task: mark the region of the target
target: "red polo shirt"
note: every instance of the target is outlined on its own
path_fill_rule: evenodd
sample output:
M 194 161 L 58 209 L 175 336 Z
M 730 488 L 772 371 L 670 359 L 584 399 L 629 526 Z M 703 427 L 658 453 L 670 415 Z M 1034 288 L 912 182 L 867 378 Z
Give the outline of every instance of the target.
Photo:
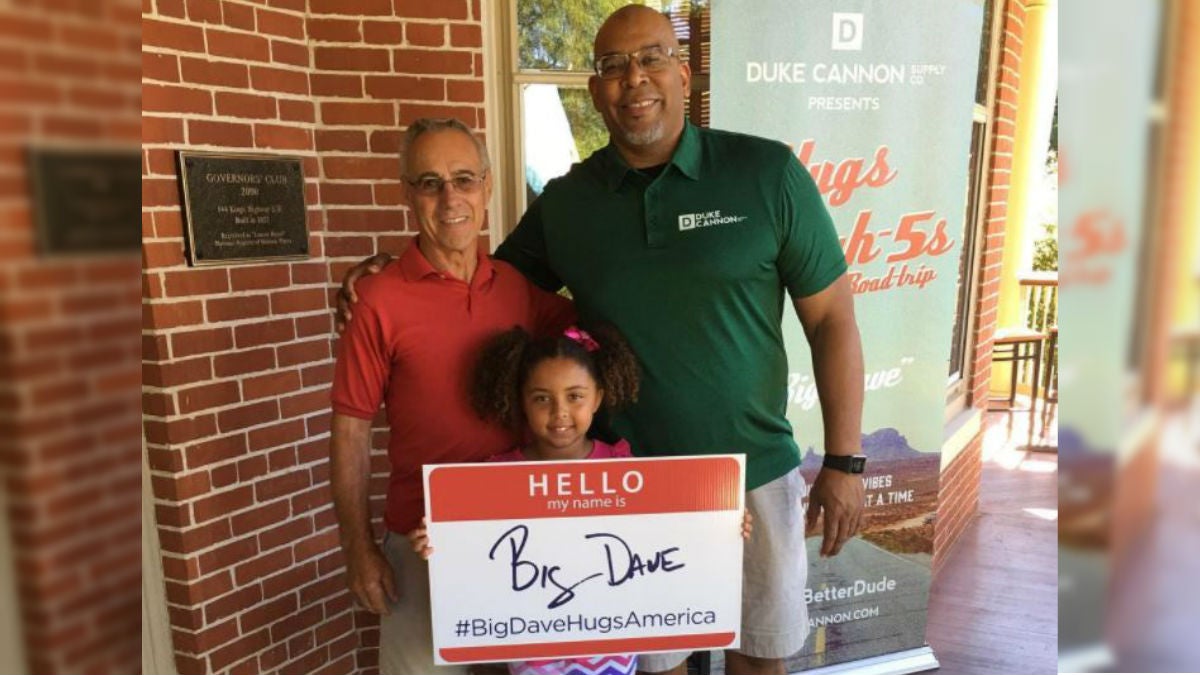
M 562 330 L 575 320 L 571 302 L 537 288 L 510 265 L 481 254 L 471 283 L 449 277 L 434 269 L 414 243 L 398 260 L 356 284 L 359 299 L 342 339 L 332 389 L 332 406 L 335 413 L 371 420 L 384 402 L 391 431 L 388 451 L 391 464 L 385 518 L 388 529 L 404 534 L 418 526 L 424 510 L 422 464 L 483 461 L 514 446 L 520 439 L 500 427 L 482 422 L 470 407 L 468 394 L 472 367 L 486 338 L 519 325 L 538 335 Z

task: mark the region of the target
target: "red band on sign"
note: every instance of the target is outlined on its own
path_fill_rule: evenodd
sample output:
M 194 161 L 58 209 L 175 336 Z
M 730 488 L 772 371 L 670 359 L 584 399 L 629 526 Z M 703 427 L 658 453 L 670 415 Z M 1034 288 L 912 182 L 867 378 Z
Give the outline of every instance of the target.
M 433 468 L 429 476 L 432 521 L 436 522 L 600 515 L 621 515 L 732 510 L 739 508 L 743 487 L 738 460 L 730 457 L 689 457 L 663 460 L 613 460 L 517 463 L 500 463 L 465 466 L 440 466 Z
M 736 635 L 731 632 L 663 637 L 653 637 L 515 645 L 445 648 L 439 650 L 442 659 L 451 663 L 490 661 L 543 659 L 585 654 L 590 655 L 636 653 L 655 651 L 677 651 L 701 649 L 717 649 L 731 646 Z

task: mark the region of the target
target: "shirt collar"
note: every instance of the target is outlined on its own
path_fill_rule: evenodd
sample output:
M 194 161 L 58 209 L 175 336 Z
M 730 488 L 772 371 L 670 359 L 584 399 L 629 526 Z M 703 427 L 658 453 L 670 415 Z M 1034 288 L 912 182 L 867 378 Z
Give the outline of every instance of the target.
M 430 277 L 443 278 L 448 278 L 430 264 L 417 244 L 415 237 L 397 262 L 406 281 L 416 281 Z M 484 254 L 481 246 L 477 252 L 478 261 L 476 270 L 470 286 L 479 286 L 491 282 L 496 272 L 490 256 Z
M 701 148 L 698 129 L 686 119 L 680 140 L 669 163 L 674 165 L 682 174 L 693 180 L 700 179 L 701 155 Z M 603 168 L 607 185 L 611 191 L 616 191 L 628 173 L 633 170 L 620 154 L 615 145 L 611 143 L 602 150 Z

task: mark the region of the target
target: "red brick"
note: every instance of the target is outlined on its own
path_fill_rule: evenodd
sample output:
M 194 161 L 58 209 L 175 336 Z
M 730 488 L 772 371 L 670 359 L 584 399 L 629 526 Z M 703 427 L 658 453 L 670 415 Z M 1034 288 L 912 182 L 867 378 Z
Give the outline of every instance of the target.
M 144 79 L 171 82 L 178 82 L 180 78 L 178 56 L 166 54 L 142 53 L 142 70 Z
M 229 288 L 226 269 L 195 269 L 163 273 L 164 285 L 167 295 L 174 297 L 207 294 L 227 293 Z
M 326 182 L 319 185 L 321 203 L 326 206 L 337 205 L 371 205 L 373 201 L 373 193 L 371 185 L 356 183 L 330 183 Z M 331 240 L 327 237 L 325 241 L 325 255 L 330 256 L 344 255 L 336 252 L 331 248 Z M 373 249 L 373 241 L 364 240 L 369 243 Z
M 477 128 L 475 108 L 463 106 L 435 105 L 400 102 L 400 126 L 406 126 L 411 124 L 416 120 L 423 117 L 449 117 L 458 119 L 471 128 Z
M 147 329 L 154 329 L 163 330 L 202 323 L 204 319 L 201 301 L 183 301 L 178 302 L 146 304 L 143 308 L 143 327 Z
M 326 477 L 321 485 L 293 496 L 290 501 L 293 515 L 300 515 L 331 504 L 332 499 Z M 335 524 L 336 520 L 329 524 Z M 325 464 L 320 466 L 329 467 Z
M 468 19 L 468 9 L 466 0 L 444 0 L 434 3 L 423 0 L 395 0 L 395 15 L 410 18 Z
M 296 333 L 298 338 L 303 338 L 315 336 L 326 336 L 331 334 L 333 330 L 332 318 L 332 313 L 323 312 L 319 314 L 297 317 L 295 321 L 296 325 Z
M 141 35 L 142 43 L 146 46 L 159 47 L 188 52 L 204 52 L 204 37 L 203 32 L 200 28 L 195 26 L 161 21 L 146 17 L 142 22 Z
M 378 71 L 386 72 L 390 69 L 391 63 L 388 50 L 383 48 L 343 47 L 328 47 L 318 46 L 313 48 L 314 64 L 318 70 L 337 71 L 359 71 L 363 72 Z
M 393 15 L 392 0 L 357 0 L 353 7 L 353 14 L 370 15 L 381 15 L 388 16 Z M 343 0 L 309 0 L 309 9 L 314 14 L 347 14 Z
M 188 468 L 194 469 L 235 458 L 245 454 L 247 450 L 247 441 L 245 433 L 228 436 L 224 436 L 192 445 L 185 450 Z M 201 520 L 198 515 L 196 520 Z
M 262 589 L 258 584 L 238 589 L 234 592 L 214 600 L 205 605 L 203 610 L 206 622 L 211 623 L 221 620 L 261 601 L 263 596 Z M 229 572 L 225 572 L 219 576 L 223 578 L 230 578 Z
M 309 38 L 315 41 L 342 42 L 360 42 L 362 38 L 361 24 L 358 20 L 316 18 L 310 17 L 307 23 L 307 33 Z
M 175 144 L 183 142 L 183 121 L 179 119 L 158 117 L 145 114 L 142 118 L 142 141 L 146 144 L 160 143 L 165 144 Z
M 302 383 L 305 388 L 329 384 L 333 381 L 334 365 L 330 363 L 316 365 L 303 369 L 302 374 Z
M 396 116 L 394 104 L 387 102 L 328 102 L 321 102 L 320 108 L 322 122 L 327 125 L 356 125 L 391 126 L 395 124 Z
M 201 574 L 207 574 L 230 567 L 240 561 L 251 557 L 259 553 L 255 537 L 246 537 L 200 554 L 198 558 Z
M 240 535 L 259 530 L 269 525 L 285 522 L 290 513 L 290 507 L 287 500 L 279 500 L 230 517 L 234 534 Z
M 224 25 L 234 28 L 253 31 L 255 27 L 254 7 L 239 4 L 226 0 L 222 3 L 223 17 Z
M 450 24 L 450 29 L 451 45 L 457 47 L 478 48 L 482 47 L 482 34 L 481 27 L 477 25 Z
M 418 23 L 406 23 L 404 31 L 407 44 L 421 46 L 443 46 L 445 39 L 445 26 L 442 24 Z
M 232 490 L 213 495 L 196 500 L 192 506 L 193 514 L 197 523 L 226 515 L 246 508 L 254 504 L 252 486 L 242 486 Z M 230 519 L 218 521 L 225 525 L 224 530 L 225 534 L 220 538 L 206 543 L 204 547 L 228 539 L 235 533 L 230 526 Z
M 230 276 L 233 291 L 254 290 L 286 287 L 290 282 L 289 267 L 285 265 L 275 264 L 277 265 L 234 268 L 230 270 Z
M 236 382 L 219 382 L 189 388 L 181 390 L 178 395 L 179 401 L 180 413 L 184 414 L 210 408 L 232 404 L 240 401 L 240 393 Z
M 142 371 L 142 379 L 144 384 L 151 387 L 172 388 L 200 381 L 206 381 L 212 378 L 211 358 L 207 357 L 193 359 L 168 363 L 154 364 L 144 363 Z
M 436 78 L 382 75 L 378 76 L 365 76 L 366 95 L 373 98 L 440 101 L 445 99 L 446 79 Z
M 329 393 L 325 391 L 316 391 L 280 399 L 280 406 L 283 417 L 288 418 L 312 413 L 328 409 L 329 403 Z
M 439 50 L 409 49 L 399 48 L 394 51 L 393 60 L 394 71 L 398 73 L 427 75 L 437 73 L 470 75 L 473 71 L 473 61 L 471 53 Z
M 257 61 L 270 61 L 270 55 L 268 39 L 253 34 L 239 33 L 216 29 L 210 27 L 205 30 L 207 37 L 208 53 L 214 56 L 219 56 L 242 60 Z M 193 51 L 204 51 L 201 49 Z
M 304 19 L 300 16 L 258 8 L 257 13 L 257 27 L 258 32 L 299 40 L 303 40 L 306 36 Z
M 223 672 L 231 665 L 261 650 L 270 645 L 270 637 L 267 629 L 262 629 L 211 653 L 209 660 L 213 672 Z M 303 672 L 301 671 L 289 671 L 293 672 Z
M 307 472 L 297 469 L 274 477 L 261 480 L 255 486 L 255 493 L 257 501 L 264 502 L 281 497 L 287 496 L 310 487 L 310 478 Z M 263 542 L 262 550 L 266 550 L 286 541 L 286 539 L 276 539 L 270 530 L 259 535 Z M 295 523 L 302 522 L 307 528 L 302 528 L 306 533 L 311 531 L 311 524 L 306 517 L 301 521 L 292 521 L 290 525 L 292 530 L 296 530 Z
M 315 73 L 311 77 L 312 94 L 320 96 L 328 96 L 348 98 L 360 98 L 363 92 L 362 75 Z
M 327 304 L 326 293 L 324 289 L 300 289 L 298 290 L 278 291 L 271 294 L 271 312 L 276 315 L 305 312 L 323 311 L 328 309 Z
M 361 131 L 317 129 L 316 134 L 316 150 L 321 151 L 363 151 L 367 150 L 366 134 Z
M 273 400 L 268 400 L 223 411 L 217 414 L 218 428 L 224 433 L 232 432 L 279 419 L 279 408 L 277 402 Z
M 177 333 L 173 334 L 171 338 L 172 352 L 175 358 L 226 351 L 233 347 L 232 332 L 229 328 L 213 328 Z
M 363 21 L 363 38 L 366 43 L 374 44 L 397 45 L 403 42 L 403 23 L 396 21 Z
M 278 367 L 282 368 L 299 364 L 319 361 L 331 358 L 330 344 L 328 339 L 320 339 L 311 341 L 279 346 L 277 350 L 278 356 Z
M 286 342 L 295 339 L 295 327 L 292 319 L 281 319 L 272 321 L 240 325 L 235 328 L 235 339 L 239 349 L 273 343 Z
M 301 385 L 299 374 L 293 370 L 288 370 L 244 379 L 242 383 L 243 400 L 249 401 L 270 396 L 277 396 L 293 392 L 299 389 Z
M 338 529 L 332 529 L 298 541 L 293 548 L 293 553 L 296 561 L 300 562 L 323 553 L 330 551 L 338 547 Z
M 327 283 L 328 279 L 327 266 L 322 263 L 296 263 L 292 265 L 292 284 L 302 284 Z
M 186 475 L 179 475 L 169 478 L 158 476 L 151 476 L 153 491 L 156 498 L 166 501 L 184 501 L 205 493 L 210 489 L 209 476 L 205 471 Z
M 207 321 L 212 322 L 230 321 L 267 316 L 270 312 L 268 298 L 264 295 L 256 295 L 252 296 L 241 296 L 214 298 L 207 300 L 205 304 Z
M 223 116 L 260 119 L 272 119 L 277 117 L 276 101 L 274 97 L 228 92 L 216 92 L 216 101 L 217 113 Z
M 395 177 L 399 172 L 398 161 L 394 158 L 358 157 L 323 157 L 321 161 L 326 177 L 332 179 L 374 179 Z
M 214 145 L 237 148 L 243 148 L 252 145 L 252 127 L 248 124 L 209 121 L 207 120 L 188 120 L 188 139 L 190 145 Z
M 268 625 L 282 617 L 294 613 L 298 608 L 298 601 L 295 593 L 288 593 L 246 612 L 239 617 L 240 624 L 243 632 L 249 632 Z M 265 570 L 268 563 L 272 563 L 278 568 L 279 561 L 283 559 L 277 552 L 257 560 L 262 562 Z M 290 554 L 286 558 L 290 563 Z
M 479 81 L 464 81 L 452 80 L 447 82 L 447 96 L 450 101 L 477 103 L 483 103 L 484 99 L 484 90 L 483 83 Z
M 219 377 L 226 377 L 240 375 L 247 373 L 270 369 L 275 367 L 275 350 L 271 348 L 256 349 L 221 355 L 214 357 L 214 372 Z
M 298 71 L 265 66 L 251 66 L 250 71 L 250 77 L 253 88 L 260 91 L 265 91 L 306 95 L 309 94 L 309 78 L 307 73 Z
M 309 49 L 306 44 L 298 44 L 282 40 L 271 40 L 271 59 L 273 62 L 306 67 L 310 66 Z
M 221 23 L 222 18 L 221 13 L 221 5 L 219 0 L 186 0 L 187 11 L 189 20 L 198 23 Z
M 287 99 L 280 99 L 278 103 L 280 119 L 286 121 L 304 122 L 309 123 L 315 122 L 316 117 L 315 106 L 312 102 Z M 304 131 L 306 139 L 310 132 L 306 130 L 292 129 L 294 131 Z M 311 148 L 311 138 L 308 142 L 308 147 Z
M 311 131 L 305 128 L 265 124 L 257 124 L 255 128 L 255 146 L 261 148 L 267 148 L 293 150 L 311 150 L 313 146 L 313 140 Z

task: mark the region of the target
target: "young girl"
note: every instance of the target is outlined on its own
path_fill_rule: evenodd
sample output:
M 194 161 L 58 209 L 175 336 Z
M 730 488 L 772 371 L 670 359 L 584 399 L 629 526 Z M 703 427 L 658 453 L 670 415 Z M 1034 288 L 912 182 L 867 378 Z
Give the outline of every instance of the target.
M 536 339 L 517 327 L 486 342 L 476 369 L 471 395 L 473 407 L 482 417 L 525 432 L 525 445 L 492 457 L 490 461 L 554 461 L 632 457 L 629 446 L 623 439 L 611 445 L 589 435 L 595 413 L 604 405 L 611 411 L 636 401 L 639 384 L 638 362 L 623 336 L 609 325 L 598 325 L 586 330 L 573 326 L 559 336 Z M 510 675 L 570 675 L 599 672 L 632 675 L 636 669 L 636 655 L 613 655 L 581 658 L 509 662 Z M 414 549 L 426 559 L 432 552 L 425 528 L 409 533 Z M 743 526 L 743 536 L 748 536 L 750 528 L 748 511 Z

